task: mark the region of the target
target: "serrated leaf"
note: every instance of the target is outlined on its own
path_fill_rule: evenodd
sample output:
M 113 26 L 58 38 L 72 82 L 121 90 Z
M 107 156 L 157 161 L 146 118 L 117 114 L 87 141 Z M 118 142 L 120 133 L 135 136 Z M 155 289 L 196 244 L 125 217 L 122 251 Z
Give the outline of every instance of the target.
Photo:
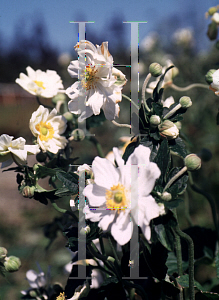
M 185 288 L 189 288 L 189 276 L 190 275 L 187 274 L 183 275 L 179 277 L 176 278 L 177 282 L 183 287 Z M 195 286 L 198 290 L 203 291 L 204 291 L 204 288 L 196 281 L 194 281 L 194 288 Z
M 179 137 L 174 140 L 169 141 L 169 146 L 170 150 L 171 150 L 177 154 L 181 157 L 185 158 L 187 155 L 187 153 L 186 148 L 184 143 L 180 137 Z
M 161 117 L 162 115 L 163 110 L 163 106 L 161 104 L 157 103 L 152 103 L 153 113 L 154 114 L 155 114 Z
M 163 75 L 161 75 L 159 81 L 156 86 L 153 92 L 153 98 L 155 102 L 158 102 L 159 98 L 160 100 L 163 92 L 163 90 L 162 85 L 166 74 L 170 69 L 174 67 L 173 65 L 169 67 L 168 67 Z
M 69 191 L 73 194 L 77 194 L 78 192 L 78 184 L 75 183 L 75 178 L 72 174 L 63 172 L 57 172 L 56 175 L 59 180 L 64 184 L 64 187 L 68 188 Z
M 173 273 L 178 273 L 177 263 L 177 259 L 174 253 L 175 252 L 169 252 L 168 255 L 167 262 L 166 260 L 166 265 L 168 269 L 167 273 L 170 275 L 175 274 Z M 186 271 L 188 268 L 189 263 L 183 261 L 182 263 L 182 267 L 183 271 Z
M 161 172 L 161 174 L 157 182 L 157 184 L 161 185 L 162 186 L 166 178 L 166 175 L 169 169 L 170 161 L 170 153 L 167 140 L 163 140 L 161 144 L 157 153 L 157 155 L 154 160 Z
M 128 145 L 126 148 L 124 153 L 122 157 L 126 164 L 126 160 L 127 161 L 129 156 L 134 152 L 135 148 L 139 145 L 139 141 L 138 140 L 135 142 L 133 142 L 129 144 Z
M 55 194 L 56 196 L 61 197 L 68 196 L 72 195 L 72 191 L 71 193 L 68 188 L 64 187 L 63 187 L 59 189 L 55 192 Z
M 56 170 L 54 169 L 48 168 L 44 166 L 38 165 L 38 167 L 36 171 L 36 176 L 39 178 L 43 178 L 48 176 L 52 176 L 56 174 Z
M 179 194 L 183 192 L 186 189 L 187 185 L 188 175 L 185 173 L 182 175 L 174 181 L 172 185 L 166 190 L 171 193 L 173 199 Z M 172 169 L 171 169 L 170 173 L 169 173 L 167 178 L 167 182 L 169 182 L 171 178 L 175 176 L 175 175 L 182 169 L 177 167 Z
M 146 147 L 150 148 L 151 152 L 150 157 L 150 161 L 153 161 L 157 154 L 158 149 L 158 145 L 159 145 L 157 141 L 155 140 L 153 140 L 149 137 L 151 136 L 145 136 L 142 140 L 141 138 L 140 144 Z
M 158 130 L 157 130 L 153 132 L 151 132 L 149 133 L 150 137 L 151 137 L 157 141 L 161 140 L 160 139 L 160 135 Z

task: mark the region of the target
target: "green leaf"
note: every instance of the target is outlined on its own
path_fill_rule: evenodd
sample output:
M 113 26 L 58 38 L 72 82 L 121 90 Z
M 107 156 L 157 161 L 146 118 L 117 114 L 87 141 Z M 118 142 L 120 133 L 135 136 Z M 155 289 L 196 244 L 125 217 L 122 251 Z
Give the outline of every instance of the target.
M 173 273 L 178 273 L 177 264 L 177 259 L 174 253 L 175 252 L 169 252 L 168 255 L 167 262 L 166 260 L 166 265 L 168 269 L 168 272 L 166 272 L 170 275 L 175 274 Z M 187 270 L 188 268 L 189 263 L 184 261 L 183 260 L 182 265 L 183 272 Z
M 139 144 L 139 140 L 135 141 L 137 142 L 133 142 L 129 144 L 128 145 L 126 148 L 124 153 L 122 157 L 126 164 L 126 160 L 127 161 L 129 156 L 133 153 L 135 149 Z
M 186 189 L 187 185 L 188 176 L 187 173 L 185 173 L 182 175 L 177 179 L 174 182 L 167 190 L 167 191 L 171 193 L 173 199 L 179 194 L 183 192 Z M 181 168 L 176 167 L 176 168 L 171 169 L 170 173 L 169 173 L 167 178 L 167 182 L 169 182 L 171 178 L 175 176 L 181 169 Z
M 48 176 L 52 176 L 56 174 L 56 170 L 54 169 L 48 168 L 44 166 L 38 165 L 38 167 L 36 171 L 36 177 L 40 178 L 44 178 Z
M 160 139 L 160 135 L 158 130 L 157 130 L 153 132 L 149 131 L 151 132 L 149 133 L 150 137 L 151 137 L 157 141 L 161 140 Z
M 169 169 L 170 161 L 170 153 L 167 140 L 166 139 L 162 141 L 162 142 L 157 153 L 157 155 L 154 160 L 154 161 L 157 165 L 159 168 L 161 172 L 161 174 L 157 182 L 159 185 L 163 186 L 163 185 L 166 180 L 166 175 Z
M 59 197 L 69 196 L 73 193 L 71 192 L 70 192 L 68 188 L 64 187 L 63 187 L 59 189 L 55 192 L 55 195 Z
M 219 300 L 219 294 L 210 292 L 197 292 L 195 296 L 195 299 L 198 300 Z
M 163 106 L 161 104 L 157 103 L 152 103 L 153 113 L 154 114 L 155 114 L 161 117 L 162 115 L 163 110 Z
M 179 277 L 176 278 L 177 281 L 182 287 L 187 288 L 189 287 L 189 276 L 190 275 L 187 274 L 183 275 Z M 194 288 L 195 286 L 198 290 L 202 291 L 205 289 L 196 281 L 194 281 Z
M 185 158 L 187 155 L 187 151 L 184 143 L 180 137 L 179 137 L 174 140 L 169 141 L 169 146 L 170 150 L 174 152 L 180 156 L 181 157 Z
M 174 67 L 173 65 L 169 67 L 168 67 L 163 75 L 161 75 L 158 83 L 153 92 L 153 98 L 155 102 L 158 102 L 159 99 L 161 99 L 163 91 L 162 85 L 166 74 L 170 69 Z
M 150 138 L 150 136 L 145 136 L 142 140 L 141 138 L 140 144 L 146 147 L 150 148 L 151 152 L 150 157 L 150 161 L 153 161 L 157 154 L 158 149 L 158 145 L 159 145 L 157 141 Z
M 64 188 L 65 187 L 73 194 L 77 194 L 78 192 L 78 181 L 76 185 L 75 180 L 76 178 L 74 174 L 73 176 L 72 172 L 70 173 L 61 172 L 57 172 L 56 175 L 59 180 L 64 184 Z

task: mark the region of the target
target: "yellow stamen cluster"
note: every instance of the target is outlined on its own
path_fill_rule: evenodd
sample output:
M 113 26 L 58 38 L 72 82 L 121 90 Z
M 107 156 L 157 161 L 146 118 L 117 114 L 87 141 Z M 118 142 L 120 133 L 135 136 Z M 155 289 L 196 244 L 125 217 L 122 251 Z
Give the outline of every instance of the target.
M 113 185 L 110 190 L 107 190 L 105 195 L 106 197 L 106 205 L 108 209 L 113 210 L 118 210 L 119 212 L 122 210 L 126 209 L 128 206 L 128 202 L 126 188 L 120 183 L 116 184 L 118 185 Z
M 48 141 L 48 140 L 53 138 L 54 132 L 54 130 L 50 123 L 47 123 L 42 121 L 35 126 L 35 127 L 38 132 L 40 132 L 40 133 L 39 137 L 41 141 Z
M 63 293 L 59 293 L 61 294 L 55 299 L 58 300 L 65 300 L 66 298 L 64 291 Z
M 98 70 L 93 67 L 92 67 L 88 65 L 87 67 L 86 65 L 86 70 L 84 70 L 82 75 L 80 76 L 83 78 L 81 82 L 83 87 L 87 90 L 92 89 L 90 88 L 94 88 L 94 82 L 98 79 L 100 79 L 94 75 L 96 74 Z
M 45 88 L 42 81 L 36 81 L 38 80 L 34 81 L 34 83 L 36 83 L 38 87 L 39 87 L 43 89 L 45 89 Z

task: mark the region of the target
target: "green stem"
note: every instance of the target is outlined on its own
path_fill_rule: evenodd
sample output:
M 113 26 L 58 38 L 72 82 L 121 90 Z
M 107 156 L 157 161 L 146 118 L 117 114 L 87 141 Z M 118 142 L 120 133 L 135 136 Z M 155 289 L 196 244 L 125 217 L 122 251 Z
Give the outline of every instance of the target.
M 164 116 L 164 119 L 167 119 L 174 114 L 177 110 L 181 108 L 181 104 L 180 103 L 178 104 L 170 111 Z
M 128 100 L 139 110 L 138 104 L 137 106 L 135 102 L 131 100 L 132 99 L 127 96 L 123 94 L 122 93 L 122 97 L 123 97 Z
M 130 128 L 131 130 L 131 125 L 127 124 L 120 124 L 113 120 L 112 119 L 112 123 L 118 127 L 123 127 Z
M 168 86 L 178 91 L 187 91 L 193 88 L 205 88 L 209 89 L 209 86 L 205 84 L 196 83 L 189 85 L 186 87 L 179 87 L 172 83 L 172 84 Z
M 189 171 L 189 177 L 191 188 L 196 192 L 204 196 L 208 201 L 210 205 L 212 213 L 213 219 L 213 220 L 215 227 L 217 235 L 217 239 L 219 240 L 219 233 L 218 222 L 217 218 L 216 207 L 215 202 L 211 195 L 203 190 L 196 186 L 193 181 L 192 175 Z
M 184 194 L 185 211 L 185 216 L 188 223 L 191 228 L 193 225 L 193 223 L 190 216 L 189 211 L 189 202 L 188 191 L 186 190 Z
M 189 286 L 190 300 L 195 300 L 194 287 L 194 246 L 193 241 L 190 236 L 189 236 L 180 230 L 179 226 L 177 225 L 175 228 L 175 232 L 183 239 L 185 239 L 188 245 L 189 266 Z
M 103 158 L 105 157 L 105 156 L 102 149 L 101 145 L 97 140 L 95 137 L 91 136 L 89 137 L 87 137 L 95 146 L 97 150 L 99 156 Z
M 150 112 L 150 110 L 146 102 L 145 94 L 146 88 L 147 85 L 151 77 L 151 73 L 149 73 L 145 79 L 145 80 L 142 87 L 142 99 L 146 109 L 147 109 L 148 112 Z
M 44 107 L 49 109 L 53 109 L 54 107 L 49 106 L 45 104 L 42 104 L 38 96 L 36 96 L 36 97 L 38 104 L 44 106 Z
M 108 239 L 111 249 L 113 252 L 114 257 L 118 265 L 120 265 L 120 261 L 118 257 L 117 253 L 112 243 L 111 237 L 109 236 L 108 235 Z
M 72 216 L 76 222 L 78 222 L 78 218 L 71 212 L 65 209 L 60 208 L 55 202 L 54 200 L 50 199 L 50 201 L 55 210 L 59 212 L 64 214 L 68 214 Z
M 169 188 L 176 179 L 178 179 L 181 175 L 187 171 L 187 167 L 185 165 L 176 175 L 172 177 L 166 185 L 163 191 L 164 192 Z
M 173 230 L 175 238 L 175 245 L 176 251 L 177 263 L 178 275 L 181 276 L 183 275 L 182 262 L 182 257 L 181 244 L 179 235 L 177 234 L 175 230 Z

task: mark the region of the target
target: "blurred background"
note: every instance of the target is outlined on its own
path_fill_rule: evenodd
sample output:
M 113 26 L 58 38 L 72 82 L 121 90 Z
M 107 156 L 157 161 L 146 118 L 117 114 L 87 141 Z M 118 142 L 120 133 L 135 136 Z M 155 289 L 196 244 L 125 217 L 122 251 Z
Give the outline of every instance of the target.
M 26 73 L 26 66 L 45 71 L 49 69 L 54 70 L 61 76 L 65 89 L 73 83 L 67 71 L 70 60 L 78 59 L 73 47 L 78 42 L 78 25 L 69 21 L 95 21 L 86 25 L 86 39 L 99 46 L 103 41 L 109 41 L 109 51 L 113 56 L 115 64 L 130 65 L 130 24 L 124 24 L 123 21 L 148 21 L 139 25 L 139 69 L 140 89 L 151 62 L 157 62 L 165 66 L 169 58 L 179 70 L 179 74 L 174 78 L 174 84 L 183 87 L 193 83 L 206 83 L 204 77 L 209 69 L 218 69 L 219 61 L 219 51 L 207 36 L 208 25 L 211 19 L 205 19 L 205 13 L 210 7 L 219 4 L 217 1 L 163 0 L 150 1 L 139 0 L 103 1 L 99 0 L 87 1 L 65 0 L 47 1 L 39 0 L 2 0 L 0 6 L 0 135 L 4 133 L 16 137 L 24 137 L 28 144 L 32 144 L 32 135 L 29 129 L 29 119 L 38 106 L 35 98 L 14 82 L 21 72 Z M 52 282 L 61 282 L 64 287 L 68 277 L 63 271 L 63 267 L 71 260 L 71 255 L 65 247 L 66 240 L 60 232 L 47 251 L 44 250 L 50 241 L 43 234 L 44 226 L 60 216 L 50 205 L 45 206 L 37 201 L 23 198 L 17 191 L 16 174 L 12 171 L 4 172 L 0 170 L 0 246 L 6 247 L 11 255 L 19 256 L 23 264 L 19 271 L 4 278 L 0 277 L 0 299 L 20 299 L 20 291 L 28 288 L 28 283 L 25 279 L 25 273 L 30 269 L 38 270 L 36 263 L 40 264 L 45 274 L 50 264 Z M 169 88 L 165 92 L 165 98 L 173 96 L 176 102 L 184 95 L 192 97 L 193 105 L 184 116 L 182 124 L 182 133 L 186 135 L 189 141 L 187 145 L 192 153 L 199 153 L 206 147 L 212 154 L 212 159 L 202 164 L 202 169 L 195 173 L 194 178 L 198 185 L 214 196 L 218 206 L 219 155 L 218 128 L 216 124 L 216 117 L 219 105 L 219 98 L 207 89 L 196 88 L 185 92 L 177 92 Z M 210 207 L 206 200 L 189 189 L 189 208 L 193 224 L 214 229 Z M 113 147 L 120 145 L 119 138 L 123 136 L 130 136 L 129 129 L 119 129 L 106 120 L 103 127 L 93 128 L 92 132 L 101 144 L 106 155 Z M 72 142 L 73 157 L 79 157 L 76 164 L 91 163 L 97 152 L 93 145 L 88 140 L 80 142 Z M 119 123 L 129 123 L 130 109 L 129 102 L 124 99 L 120 105 L 121 109 Z M 119 67 L 121 71 L 126 74 L 128 81 L 122 92 L 130 96 L 130 67 Z M 60 200 L 60 206 L 69 208 L 69 198 Z M 188 224 L 180 216 L 181 228 L 187 228 Z M 30 157 L 28 165 L 33 165 L 36 161 Z M 179 217 L 184 209 L 184 203 L 179 208 Z M 47 105 L 52 100 L 42 100 Z

